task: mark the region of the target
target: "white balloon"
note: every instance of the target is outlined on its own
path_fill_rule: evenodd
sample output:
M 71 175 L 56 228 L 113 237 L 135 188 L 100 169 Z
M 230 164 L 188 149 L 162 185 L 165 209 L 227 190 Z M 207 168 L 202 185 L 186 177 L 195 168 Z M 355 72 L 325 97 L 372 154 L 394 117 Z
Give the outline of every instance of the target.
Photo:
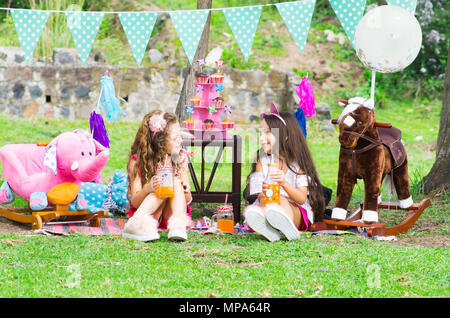
M 360 21 L 356 27 L 354 45 L 357 55 L 363 64 L 367 67 L 377 72 L 386 73 L 391 73 L 401 71 L 413 62 L 420 50 L 422 42 L 422 31 L 419 23 L 412 13 L 401 7 L 393 5 L 383 5 L 375 8 L 369 11 Z

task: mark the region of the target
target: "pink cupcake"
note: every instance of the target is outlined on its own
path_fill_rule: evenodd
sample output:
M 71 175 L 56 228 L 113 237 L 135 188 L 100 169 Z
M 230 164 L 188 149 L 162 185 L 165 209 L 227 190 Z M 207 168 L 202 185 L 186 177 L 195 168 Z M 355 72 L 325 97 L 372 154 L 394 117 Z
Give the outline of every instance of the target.
M 214 123 L 211 119 L 208 119 L 204 120 L 204 121 L 202 125 L 203 130 L 210 130 L 214 128 Z
M 208 83 L 208 75 L 206 73 L 200 72 L 202 73 L 196 73 L 195 78 L 195 83 L 198 84 L 204 84 Z
M 216 109 L 218 108 L 222 108 L 224 105 L 224 100 L 223 98 L 219 96 L 219 97 L 214 98 L 212 101 L 212 102 Z
M 194 96 L 190 101 L 191 101 L 191 105 L 195 107 L 199 107 L 202 100 L 202 98 L 198 96 Z
M 191 119 L 186 119 L 188 120 L 184 121 L 184 126 L 186 129 L 193 130 L 195 126 L 195 120 Z
M 223 82 L 224 76 L 222 74 L 218 73 L 214 73 L 214 74 L 210 76 L 210 82 L 214 84 L 222 84 Z
M 222 129 L 224 130 L 231 129 L 234 127 L 234 121 L 233 123 L 230 119 L 226 118 L 228 119 L 224 119 L 221 124 L 222 125 Z

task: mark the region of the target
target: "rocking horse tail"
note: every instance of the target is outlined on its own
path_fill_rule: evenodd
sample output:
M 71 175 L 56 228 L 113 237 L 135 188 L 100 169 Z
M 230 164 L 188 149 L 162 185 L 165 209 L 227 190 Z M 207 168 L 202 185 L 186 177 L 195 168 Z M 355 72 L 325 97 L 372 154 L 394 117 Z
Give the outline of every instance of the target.
M 413 203 L 412 197 L 411 197 L 409 189 L 408 166 L 407 158 L 405 158 L 404 162 L 398 167 L 393 170 L 393 180 L 399 201 L 400 207 L 404 209 L 410 207 Z

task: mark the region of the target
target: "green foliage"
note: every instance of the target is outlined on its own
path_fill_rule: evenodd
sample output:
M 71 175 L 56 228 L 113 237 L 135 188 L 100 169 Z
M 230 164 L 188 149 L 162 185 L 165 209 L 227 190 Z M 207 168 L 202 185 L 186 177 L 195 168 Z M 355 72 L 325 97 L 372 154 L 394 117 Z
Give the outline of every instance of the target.
M 9 46 L 20 46 L 20 44 L 15 28 L 13 20 L 11 15 L 7 16 L 9 17 L 6 17 L 1 21 L 0 26 L 0 45 L 8 47 Z
M 309 75 L 310 71 L 308 69 L 304 69 L 303 71 L 296 69 L 298 68 L 293 68 L 292 71 L 298 75 L 298 76 L 302 78 L 303 77 Z
M 269 243 L 256 234 L 242 236 L 216 235 L 202 235 L 190 232 L 188 241 L 180 243 L 167 242 L 167 232 L 162 232 L 160 240 L 152 243 L 137 242 L 114 235 L 99 237 L 72 233 L 69 237 L 21 236 L 0 235 L 0 294 L 4 297 L 83 297 L 149 297 L 188 298 L 207 297 L 246 298 L 277 297 L 301 298 L 320 297 L 378 297 L 382 298 L 401 297 L 449 297 L 447 266 L 450 251 L 444 247 L 433 247 L 397 246 L 388 242 L 376 242 L 352 235 L 334 236 L 303 234 L 298 241 Z
M 426 177 L 425 169 L 423 165 L 418 167 L 413 171 L 409 173 L 410 185 L 410 190 L 412 195 L 415 196 L 422 194 L 424 194 L 424 185 L 425 187 L 424 181 L 424 177 Z
M 416 78 L 420 78 L 425 74 L 434 79 L 443 79 L 447 62 L 448 48 L 450 41 L 450 29 L 447 22 L 450 21 L 450 3 L 446 0 L 419 0 L 417 4 L 416 15 L 421 26 L 423 35 L 422 48 L 418 56 L 411 66 L 406 70 Z
M 255 69 L 258 64 L 257 64 L 252 56 L 249 57 L 248 61 L 245 61 L 244 56 L 243 56 L 237 43 L 231 46 L 225 47 L 222 54 L 222 58 L 225 64 L 233 68 L 240 69 Z M 239 54 L 235 53 L 239 51 Z

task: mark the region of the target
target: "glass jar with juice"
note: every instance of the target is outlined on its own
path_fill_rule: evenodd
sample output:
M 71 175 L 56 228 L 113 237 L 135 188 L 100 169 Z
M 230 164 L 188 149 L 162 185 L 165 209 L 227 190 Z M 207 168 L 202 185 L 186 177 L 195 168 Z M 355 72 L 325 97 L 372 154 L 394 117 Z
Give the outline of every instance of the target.
M 273 163 L 268 163 L 268 167 L 269 167 L 267 175 L 265 181 L 265 186 L 263 187 L 264 197 L 264 204 L 268 204 L 272 203 L 279 204 L 280 202 L 280 185 L 276 182 L 271 179 L 270 174 L 272 169 L 279 166 L 277 165 L 279 164 L 271 162 Z
M 169 165 L 165 165 L 167 166 L 161 166 L 157 168 L 156 174 L 160 181 L 160 185 L 156 190 L 156 196 L 159 198 L 172 198 L 174 195 L 174 185 L 173 181 L 174 177 L 173 171 L 173 167 Z
M 212 216 L 214 217 L 212 218 L 217 220 L 217 228 L 223 232 L 233 234 L 234 232 L 234 221 L 233 206 L 231 205 L 225 205 L 227 204 L 218 206 L 218 210 L 216 215 Z

